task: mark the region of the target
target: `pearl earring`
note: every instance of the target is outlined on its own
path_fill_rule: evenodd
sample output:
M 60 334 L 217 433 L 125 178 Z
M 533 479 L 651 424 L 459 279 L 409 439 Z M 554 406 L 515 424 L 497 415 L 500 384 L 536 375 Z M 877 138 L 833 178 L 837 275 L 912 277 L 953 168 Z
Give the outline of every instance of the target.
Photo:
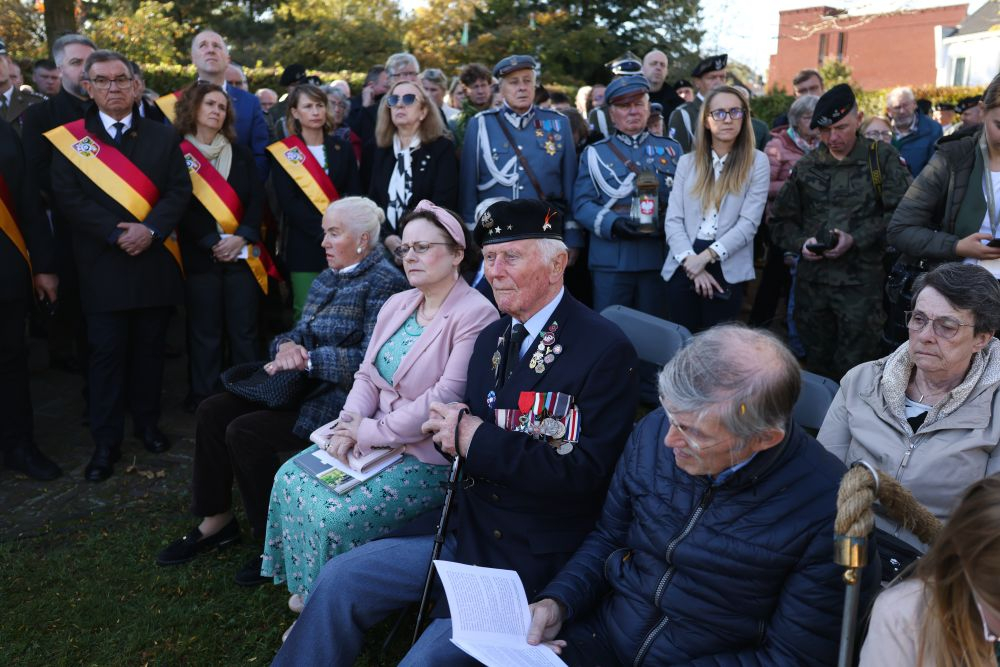
M 362 246 L 359 245 L 356 249 L 357 254 L 361 254 L 363 249 Z

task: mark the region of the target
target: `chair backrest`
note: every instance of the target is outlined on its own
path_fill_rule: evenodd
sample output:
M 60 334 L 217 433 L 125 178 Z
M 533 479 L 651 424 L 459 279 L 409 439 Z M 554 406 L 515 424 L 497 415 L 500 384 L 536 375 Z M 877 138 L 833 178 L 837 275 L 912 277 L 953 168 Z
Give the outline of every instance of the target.
M 802 428 L 818 431 L 834 398 L 839 390 L 839 384 L 833 380 L 804 370 L 801 371 L 802 383 L 800 395 L 793 409 L 793 418 Z
M 662 367 L 683 347 L 691 340 L 692 334 L 684 326 L 620 305 L 614 305 L 603 309 L 601 315 L 618 325 L 623 331 L 635 348 L 639 359 Z

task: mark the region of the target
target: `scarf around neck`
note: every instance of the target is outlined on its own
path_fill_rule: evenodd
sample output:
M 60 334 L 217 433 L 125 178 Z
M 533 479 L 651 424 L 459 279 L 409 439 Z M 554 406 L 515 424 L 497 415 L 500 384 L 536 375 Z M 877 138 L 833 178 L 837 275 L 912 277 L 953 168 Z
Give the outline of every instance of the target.
M 190 134 L 186 135 L 185 139 L 195 146 L 210 163 L 220 174 L 223 178 L 228 180 L 232 163 L 232 145 L 221 132 L 216 134 L 211 144 L 205 144 L 199 141 L 194 135 Z
M 419 148 L 421 144 L 419 132 L 405 148 L 401 145 L 398 134 L 393 134 L 393 150 L 396 158 L 388 186 L 388 203 L 386 211 L 386 217 L 392 228 L 396 229 L 398 221 L 405 213 L 412 194 L 412 153 Z

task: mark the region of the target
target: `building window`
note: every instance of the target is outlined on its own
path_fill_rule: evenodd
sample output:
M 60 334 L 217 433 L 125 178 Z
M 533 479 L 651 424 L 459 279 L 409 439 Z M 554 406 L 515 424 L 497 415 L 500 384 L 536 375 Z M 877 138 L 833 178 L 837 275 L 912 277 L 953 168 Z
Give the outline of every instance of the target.
M 954 63 L 953 85 L 958 86 L 965 85 L 966 59 L 965 57 L 957 57 Z
M 846 42 L 846 34 L 843 32 L 839 32 L 837 38 L 837 53 L 836 57 L 838 62 L 843 62 L 844 58 Z
M 827 53 L 828 49 L 828 34 L 821 34 L 819 38 L 818 64 L 821 68 L 826 58 Z

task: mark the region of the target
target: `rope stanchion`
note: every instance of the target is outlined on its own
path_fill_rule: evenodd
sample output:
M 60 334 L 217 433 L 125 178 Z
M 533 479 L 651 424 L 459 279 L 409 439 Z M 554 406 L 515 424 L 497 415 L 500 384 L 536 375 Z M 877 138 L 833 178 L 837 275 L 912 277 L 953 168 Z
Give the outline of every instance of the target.
M 914 534 L 924 543 L 930 543 L 941 528 L 941 523 L 896 480 L 863 461 L 856 461 L 842 479 L 838 492 L 834 544 L 834 562 L 844 567 L 845 601 L 842 622 L 838 667 L 851 667 L 853 663 L 860 589 L 861 572 L 867 564 L 868 540 L 875 526 L 874 503 L 878 501 L 886 515 Z

